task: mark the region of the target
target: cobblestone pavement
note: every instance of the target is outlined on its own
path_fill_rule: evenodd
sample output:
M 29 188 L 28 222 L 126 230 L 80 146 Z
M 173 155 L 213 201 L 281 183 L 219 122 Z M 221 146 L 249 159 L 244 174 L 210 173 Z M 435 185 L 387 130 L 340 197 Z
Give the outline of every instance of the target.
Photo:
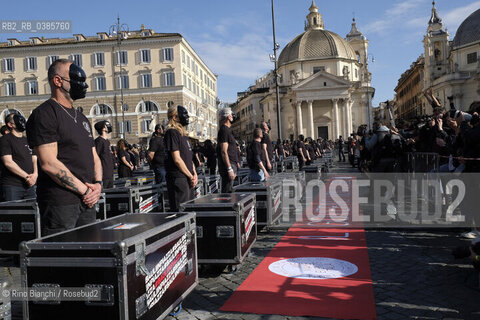
M 376 230 L 366 230 L 367 243 L 378 319 L 480 319 L 480 302 L 479 277 L 468 260 L 454 260 L 450 253 L 453 248 L 460 245 L 469 245 L 468 241 L 457 238 L 461 230 L 406 230 Z M 325 319 L 314 317 L 290 317 L 275 315 L 263 315 L 219 312 L 219 309 L 235 290 L 248 276 L 276 244 L 287 230 L 287 226 L 273 229 L 269 233 L 260 232 L 257 241 L 248 257 L 235 273 L 231 273 L 226 270 L 202 270 L 199 284 L 183 303 L 183 310 L 175 317 L 166 317 L 170 320 L 223 319 L 243 319 L 247 320 L 262 319 L 274 320 L 281 319 Z M 335 172 L 349 172 L 349 168 L 343 164 L 337 164 Z M 19 269 L 11 268 L 14 280 L 19 282 Z M 6 275 L 5 270 L 1 269 L 0 278 Z

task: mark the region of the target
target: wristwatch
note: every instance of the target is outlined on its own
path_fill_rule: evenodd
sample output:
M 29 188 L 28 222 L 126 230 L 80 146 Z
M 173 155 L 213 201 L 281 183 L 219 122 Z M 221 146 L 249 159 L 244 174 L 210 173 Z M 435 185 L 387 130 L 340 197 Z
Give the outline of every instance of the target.
M 92 182 L 95 184 L 99 183 L 97 184 L 100 184 L 103 188 L 103 181 L 101 181 L 97 180 L 97 181 Z

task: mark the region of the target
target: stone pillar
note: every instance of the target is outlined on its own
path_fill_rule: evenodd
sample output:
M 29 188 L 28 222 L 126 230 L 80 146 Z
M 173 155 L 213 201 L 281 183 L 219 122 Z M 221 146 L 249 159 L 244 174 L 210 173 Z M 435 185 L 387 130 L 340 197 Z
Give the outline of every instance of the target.
M 344 107 L 343 108 L 345 113 L 344 124 L 344 137 L 346 140 L 351 132 L 351 112 L 349 106 L 349 99 L 344 99 L 343 102 Z
M 297 125 L 298 135 L 304 134 L 303 133 L 303 126 L 302 113 L 301 106 L 302 102 L 298 100 L 296 109 L 297 113 Z
M 313 116 L 313 101 L 308 101 L 308 111 L 309 123 L 310 137 L 313 139 L 315 139 L 314 125 Z
M 332 124 L 333 128 L 333 134 L 334 136 L 332 140 L 334 141 L 339 138 L 340 133 L 338 132 L 340 132 L 339 128 L 340 128 L 339 114 L 338 109 L 338 103 L 339 99 L 332 99 L 333 107 L 333 120 Z
M 352 108 L 353 102 L 351 99 L 347 99 L 346 101 L 348 125 L 348 137 L 351 132 L 352 134 L 353 128 L 352 112 Z

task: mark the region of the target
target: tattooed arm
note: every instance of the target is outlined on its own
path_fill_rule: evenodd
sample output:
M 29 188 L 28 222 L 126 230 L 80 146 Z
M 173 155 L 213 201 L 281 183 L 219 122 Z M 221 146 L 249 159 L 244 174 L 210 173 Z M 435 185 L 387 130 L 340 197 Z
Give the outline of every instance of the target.
M 61 186 L 74 192 L 80 195 L 82 195 L 87 191 L 88 187 L 71 173 L 69 169 L 60 161 L 57 159 L 58 151 L 58 147 L 56 142 L 45 144 L 35 147 L 34 152 L 38 157 L 42 170 L 48 174 L 51 179 Z

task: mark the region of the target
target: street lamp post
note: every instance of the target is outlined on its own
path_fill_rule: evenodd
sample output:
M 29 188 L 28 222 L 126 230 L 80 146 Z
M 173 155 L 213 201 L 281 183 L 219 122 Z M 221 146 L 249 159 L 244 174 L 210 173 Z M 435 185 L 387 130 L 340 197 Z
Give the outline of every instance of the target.
M 277 114 L 278 134 L 278 138 L 282 141 L 281 118 L 280 111 L 279 92 L 277 66 L 278 68 L 277 54 L 277 50 L 279 46 L 276 42 L 275 25 L 274 4 L 274 0 L 271 0 L 272 17 L 273 39 L 273 59 L 272 59 L 274 63 L 274 77 L 276 96 L 276 110 Z
M 119 75 L 119 79 L 118 83 L 120 88 L 121 101 L 122 121 L 122 126 L 121 139 L 125 138 L 125 110 L 124 105 L 123 86 L 123 82 L 122 57 L 120 49 L 121 47 L 121 41 L 126 38 L 125 34 L 129 35 L 129 28 L 127 24 L 121 24 L 119 16 L 117 16 L 117 23 L 111 26 L 109 32 L 110 36 L 116 35 L 117 41 L 118 52 L 116 55 L 116 59 L 118 59 L 118 63 L 120 71 Z

